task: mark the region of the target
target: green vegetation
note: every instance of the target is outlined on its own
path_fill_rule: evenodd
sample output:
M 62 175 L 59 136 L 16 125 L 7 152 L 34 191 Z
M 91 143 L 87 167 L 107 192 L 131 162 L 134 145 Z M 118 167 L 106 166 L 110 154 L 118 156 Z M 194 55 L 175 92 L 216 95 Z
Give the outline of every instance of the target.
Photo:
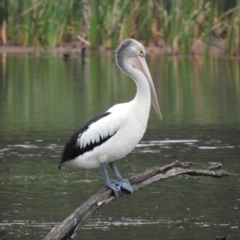
M 173 54 L 189 54 L 195 52 L 209 52 L 209 48 L 214 47 L 226 52 L 231 55 L 240 55 L 240 0 L 146 0 L 136 0 L 132 1 L 126 0 L 83 0 L 79 1 L 75 0 L 27 0 L 23 1 L 17 0 L 5 0 L 0 2 L 0 25 L 1 29 L 0 42 L 5 44 L 7 40 L 11 44 L 16 45 L 54 47 L 52 46 L 58 46 L 66 42 L 76 40 L 78 36 L 82 39 L 87 40 L 90 44 L 92 49 L 98 49 L 100 45 L 106 48 L 111 49 L 117 45 L 120 41 L 128 37 L 132 37 L 142 41 L 147 45 L 151 43 L 159 47 L 164 47 L 165 52 Z

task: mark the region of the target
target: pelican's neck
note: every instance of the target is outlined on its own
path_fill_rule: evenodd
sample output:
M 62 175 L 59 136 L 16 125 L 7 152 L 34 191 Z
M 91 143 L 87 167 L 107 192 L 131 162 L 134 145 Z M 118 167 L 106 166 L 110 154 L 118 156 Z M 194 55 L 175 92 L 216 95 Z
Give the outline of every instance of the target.
M 146 78 L 143 73 L 136 69 L 133 70 L 130 76 L 131 76 L 135 83 L 137 88 L 137 92 L 134 99 L 132 100 L 132 104 L 137 108 L 139 109 L 137 110 L 141 112 L 144 111 L 146 115 L 146 113 L 149 113 L 151 104 L 151 94 L 149 84 Z
M 137 113 L 142 114 L 142 116 L 147 116 L 147 120 L 148 119 L 151 103 L 151 94 L 150 87 L 148 81 L 143 73 L 139 70 L 128 64 L 128 60 L 123 58 L 121 55 L 117 54 L 116 57 L 116 62 L 119 67 L 124 73 L 128 75 L 133 79 L 135 83 L 137 88 L 137 92 L 134 99 L 130 102 Z

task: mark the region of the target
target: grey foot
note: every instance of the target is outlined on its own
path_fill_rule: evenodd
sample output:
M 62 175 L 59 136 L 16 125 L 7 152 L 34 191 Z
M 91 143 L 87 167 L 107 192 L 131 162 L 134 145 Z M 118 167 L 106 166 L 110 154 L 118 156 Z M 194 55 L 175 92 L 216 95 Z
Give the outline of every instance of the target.
M 132 193 L 133 193 L 133 189 L 129 182 L 130 181 L 128 181 L 124 179 L 120 179 L 116 181 L 115 184 L 128 191 Z
M 114 183 L 111 183 L 107 184 L 107 186 L 108 187 L 113 190 L 114 193 L 117 198 L 119 197 L 117 196 L 119 196 L 121 191 L 121 187 L 117 185 Z

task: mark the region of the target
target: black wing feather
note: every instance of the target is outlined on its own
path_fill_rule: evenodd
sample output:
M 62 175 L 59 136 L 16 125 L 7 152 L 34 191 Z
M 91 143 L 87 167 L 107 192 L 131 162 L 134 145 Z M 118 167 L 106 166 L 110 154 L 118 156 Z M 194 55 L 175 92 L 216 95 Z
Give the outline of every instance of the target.
M 77 146 L 77 142 L 80 134 L 81 136 L 89 127 L 92 123 L 96 122 L 102 118 L 103 118 L 111 114 L 110 112 L 106 112 L 106 113 L 96 117 L 88 122 L 81 128 L 73 134 L 66 144 L 62 152 L 60 164 L 59 162 L 59 169 L 61 168 L 61 164 L 65 162 L 73 159 L 79 156 L 84 154 L 85 152 L 92 151 L 95 147 L 100 145 L 110 139 L 115 133 L 104 138 L 100 137 L 100 140 L 101 141 L 88 144 L 83 148 L 82 148 L 79 146 Z

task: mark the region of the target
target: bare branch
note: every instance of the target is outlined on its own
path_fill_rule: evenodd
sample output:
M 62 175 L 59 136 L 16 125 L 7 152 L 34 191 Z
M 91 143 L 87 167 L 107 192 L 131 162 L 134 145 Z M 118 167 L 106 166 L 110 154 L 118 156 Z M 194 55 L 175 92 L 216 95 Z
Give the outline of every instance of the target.
M 163 180 L 174 177 L 179 175 L 184 174 L 195 176 L 207 176 L 219 178 L 231 175 L 226 171 L 219 169 L 223 165 L 220 163 L 210 163 L 210 167 L 205 170 L 199 170 L 195 169 L 193 164 L 187 162 L 183 163 L 179 161 L 175 161 L 175 162 L 168 165 L 161 167 L 156 166 L 146 170 L 139 174 L 130 178 L 129 181 L 133 188 L 134 192 L 146 187 L 155 182 Z M 112 189 L 104 188 L 90 198 L 73 212 L 73 213 L 60 224 L 52 229 L 50 232 L 43 240 L 63 240 L 72 239 L 76 234 L 83 226 L 88 219 L 94 212 L 110 202 L 115 199 L 114 195 L 112 193 Z M 123 190 L 119 198 L 129 193 Z
M 7 233 L 8 232 L 4 229 L 0 229 L 0 240 L 5 240 Z

